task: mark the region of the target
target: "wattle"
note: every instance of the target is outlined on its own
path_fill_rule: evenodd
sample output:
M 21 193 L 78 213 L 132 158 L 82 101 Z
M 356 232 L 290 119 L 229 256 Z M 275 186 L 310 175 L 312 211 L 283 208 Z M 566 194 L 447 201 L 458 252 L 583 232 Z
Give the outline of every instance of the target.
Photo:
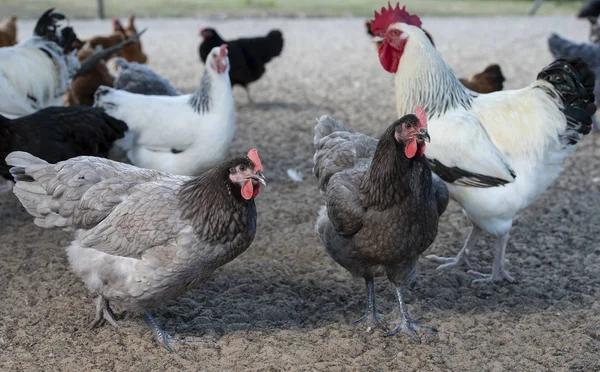
M 242 197 L 246 200 L 248 200 L 255 196 L 255 193 L 252 181 L 246 181 L 242 187 L 241 192 Z M 258 194 L 258 190 L 257 189 L 256 194 Z
M 410 159 L 414 157 L 417 151 L 417 143 L 416 139 L 412 139 L 406 146 L 405 149 L 405 153 L 406 157 Z
M 380 62 L 383 68 L 387 71 L 391 73 L 396 73 L 398 68 L 402 51 L 399 50 L 389 45 L 388 41 L 384 41 L 378 51 L 379 55 Z

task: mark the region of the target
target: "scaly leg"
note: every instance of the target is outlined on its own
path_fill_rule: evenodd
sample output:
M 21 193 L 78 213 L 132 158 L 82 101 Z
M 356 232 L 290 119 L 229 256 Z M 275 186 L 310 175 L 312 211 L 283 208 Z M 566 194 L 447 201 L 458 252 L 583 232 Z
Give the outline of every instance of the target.
M 506 248 L 509 238 L 509 233 L 507 233 L 497 239 L 495 250 L 495 255 L 493 263 L 492 274 L 485 274 L 470 270 L 469 269 L 469 273 L 483 277 L 481 279 L 477 279 L 472 282 L 473 284 L 477 283 L 492 282 L 499 282 L 505 280 L 509 282 L 515 282 L 515 280 L 512 276 L 507 273 L 504 267 L 505 261 L 505 254 Z
M 175 352 L 175 349 L 171 345 L 169 341 L 174 341 L 191 343 L 196 342 L 210 342 L 205 340 L 188 340 L 175 338 L 170 335 L 159 327 L 158 324 L 149 311 L 144 312 L 144 319 L 146 323 L 150 328 L 158 343 L 169 351 L 171 352 Z
M 429 255 L 425 257 L 435 262 L 444 263 L 436 268 L 439 270 L 446 269 L 450 269 L 459 267 L 464 266 L 469 269 L 471 268 L 468 258 L 470 251 L 475 245 L 477 240 L 481 235 L 483 231 L 476 225 L 474 223 L 472 229 L 463 247 L 456 257 L 442 257 L 435 255 Z
M 243 88 L 245 89 L 247 96 L 248 102 L 253 105 L 255 104 L 255 103 L 250 94 L 249 89 L 247 86 Z
M 120 325 L 115 319 L 115 315 L 109 305 L 109 301 L 104 298 L 100 295 L 97 299 L 96 304 L 96 315 L 94 319 L 90 325 L 90 328 L 94 328 L 100 325 L 105 321 L 115 327 L 119 329 Z
M 419 330 L 423 330 L 435 333 L 438 331 L 435 328 L 422 325 L 412 320 L 408 311 L 405 303 L 403 297 L 402 290 L 400 285 L 396 285 L 396 290 L 399 307 L 399 324 L 392 330 L 384 334 L 384 337 L 388 337 L 400 333 L 404 333 L 408 335 L 418 342 L 420 339 L 416 331 Z
M 366 314 L 362 317 L 350 323 L 352 324 L 357 324 L 367 322 L 368 326 L 367 331 L 371 332 L 378 327 L 387 332 L 387 327 L 382 323 L 380 322 L 381 314 L 377 313 L 375 306 L 374 286 L 374 282 L 372 278 L 365 278 L 368 296 L 368 301 Z

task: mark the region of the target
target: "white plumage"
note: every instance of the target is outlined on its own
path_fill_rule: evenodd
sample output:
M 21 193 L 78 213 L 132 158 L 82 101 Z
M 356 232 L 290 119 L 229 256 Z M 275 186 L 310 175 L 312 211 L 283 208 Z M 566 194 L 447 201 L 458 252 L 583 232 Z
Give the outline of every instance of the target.
M 0 48 L 0 106 L 0 112 L 10 116 L 20 116 L 30 114 L 49 106 L 59 105 L 70 84 L 70 82 L 80 65 L 74 51 L 65 55 L 59 45 L 52 41 L 45 40 L 39 37 L 35 36 L 11 47 Z
M 209 56 L 199 89 L 193 94 L 178 96 L 160 96 L 136 94 L 101 86 L 96 93 L 95 106 L 102 107 L 110 115 L 127 123 L 131 134 L 131 144 L 124 140 L 119 144 L 127 150 L 130 161 L 137 166 L 183 175 L 197 175 L 220 163 L 224 158 L 233 138 L 235 126 L 235 110 L 228 71 L 229 67 L 226 46 L 214 48 Z
M 387 35 L 399 35 L 404 42 L 395 79 L 398 117 L 411 112 L 418 106 L 424 107 L 429 116 L 429 132 L 432 139 L 425 153 L 432 164 L 432 168 L 446 181 L 452 198 L 460 204 L 473 224 L 473 230 L 463 249 L 456 258 L 429 257 L 447 264 L 439 268 L 468 265 L 467 254 L 479 235 L 484 231 L 498 238 L 492 275 L 481 280 L 513 280 L 504 269 L 504 255 L 513 219 L 519 210 L 525 208 L 550 186 L 562 170 L 564 160 L 575 148 L 582 135 L 590 131 L 591 119 L 583 106 L 573 103 L 569 110 L 577 111 L 577 119 L 564 115 L 566 105 L 562 93 L 547 79 L 540 78 L 526 88 L 479 95 L 464 88 L 419 27 L 403 23 L 396 23 L 389 26 Z M 564 72 L 566 77 L 574 67 L 560 64 L 543 69 L 555 74 Z M 551 80 L 556 84 L 571 80 L 566 79 L 561 82 Z M 590 103 L 579 96 L 584 102 L 584 106 Z M 589 95 L 593 92 L 582 89 Z

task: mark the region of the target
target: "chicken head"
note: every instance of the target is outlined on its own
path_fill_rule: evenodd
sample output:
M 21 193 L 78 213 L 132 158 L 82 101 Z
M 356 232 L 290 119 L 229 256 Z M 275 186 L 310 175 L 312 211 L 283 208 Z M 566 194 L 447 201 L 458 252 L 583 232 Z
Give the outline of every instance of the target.
M 229 169 L 229 180 L 234 184 L 240 187 L 242 197 L 247 200 L 256 197 L 259 193 L 261 185 L 266 185 L 266 181 L 263 172 L 263 168 L 256 149 L 251 149 L 246 157 L 241 159 Z
M 399 119 L 396 123 L 394 136 L 397 142 L 405 144 L 405 154 L 407 158 L 413 158 L 417 153 L 420 158 L 424 154 L 426 146 L 425 143 L 430 141 L 430 137 L 427 130 L 427 117 L 423 107 L 417 107 L 414 114 L 408 114 Z

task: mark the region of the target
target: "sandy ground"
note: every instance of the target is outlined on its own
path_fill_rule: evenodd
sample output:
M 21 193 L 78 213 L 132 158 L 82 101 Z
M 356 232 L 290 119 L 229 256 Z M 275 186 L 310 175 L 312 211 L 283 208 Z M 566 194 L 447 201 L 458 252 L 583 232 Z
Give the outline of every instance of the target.
M 383 71 L 359 19 L 179 20 L 138 20 L 139 27 L 150 27 L 143 39 L 151 67 L 187 93 L 197 87 L 202 69 L 197 56 L 199 26 L 215 26 L 225 37 L 258 34 L 278 26 L 287 39 L 283 55 L 269 64 L 266 76 L 251 88 L 258 106 L 248 106 L 244 91 L 236 87 L 237 127 L 231 154 L 242 154 L 252 147 L 258 147 L 270 185 L 258 197 L 259 231 L 249 251 L 216 272 L 206 284 L 154 312 L 165 330 L 182 337 L 207 339 L 210 343 L 176 344 L 176 355 L 159 348 L 141 319 L 124 319 L 125 328 L 87 329 L 93 315 L 93 296 L 69 269 L 64 250 L 71 236 L 61 231 L 37 228 L 12 193 L 0 197 L 0 370 L 42 371 L 57 370 L 173 371 L 177 370 L 230 371 L 260 370 L 385 371 L 393 370 L 520 371 L 598 371 L 600 342 L 600 135 L 588 135 L 567 163 L 565 171 L 553 187 L 516 219 L 508 249 L 508 269 L 520 282 L 510 285 L 471 285 L 471 277 L 462 271 L 438 272 L 435 264 L 422 260 L 419 279 L 408 293 L 409 308 L 415 318 L 438 328 L 438 336 L 424 335 L 420 344 L 402 335 L 385 339 L 348 323 L 362 314 L 366 298 L 362 281 L 354 280 L 326 254 L 312 228 L 321 199 L 311 174 L 315 117 L 328 113 L 351 128 L 376 136 L 395 118 L 392 76 Z M 577 40 L 587 39 L 587 23 L 568 18 L 431 18 L 423 20 L 441 52 L 460 77 L 479 72 L 489 61 L 501 64 L 510 89 L 531 83 L 540 69 L 552 60 L 545 41 L 552 30 Z M 438 238 L 428 252 L 450 256 L 460 250 L 470 226 L 454 202 L 441 220 Z M 391 322 L 396 312 L 392 287 L 381 279 L 375 283 L 380 309 Z M 489 238 L 482 240 L 471 256 L 476 268 L 489 272 L 492 256 Z M 110 30 L 109 22 L 74 22 L 77 32 L 83 37 Z M 287 168 L 298 169 L 305 177 L 303 184 L 290 181 L 286 175 Z M 31 29 L 33 24 L 22 22 L 21 30 Z

